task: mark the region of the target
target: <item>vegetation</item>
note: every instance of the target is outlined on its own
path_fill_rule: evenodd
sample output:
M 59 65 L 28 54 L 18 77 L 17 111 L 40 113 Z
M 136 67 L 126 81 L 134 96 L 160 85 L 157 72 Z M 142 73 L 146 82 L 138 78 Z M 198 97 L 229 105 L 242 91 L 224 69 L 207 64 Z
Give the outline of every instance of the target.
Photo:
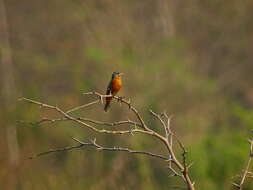
M 176 178 L 168 178 L 168 170 L 158 161 L 136 155 L 129 156 L 125 153 L 115 153 L 99 152 L 92 150 L 65 152 L 29 160 L 30 155 L 51 149 L 73 144 L 69 136 L 83 140 L 93 138 L 93 133 L 79 128 L 69 127 L 70 123 L 35 125 L 17 121 L 37 122 L 38 118 L 57 116 L 50 111 L 46 112 L 16 101 L 21 97 L 26 97 L 53 105 L 61 105 L 64 110 L 90 102 L 81 93 L 89 91 L 97 91 L 104 94 L 112 71 L 124 72 L 124 86 L 118 95 L 130 98 L 145 119 L 155 130 L 159 130 L 158 122 L 150 117 L 149 109 L 159 112 L 165 111 L 174 117 L 171 122 L 172 128 L 186 146 L 189 163 L 193 162 L 191 173 L 196 189 L 215 190 L 233 188 L 232 182 L 239 180 L 236 175 L 240 174 L 247 161 L 249 150 L 247 140 L 251 135 L 253 116 L 252 33 L 253 1 L 248 0 L 242 1 L 231 0 L 225 1 L 214 0 L 210 1 L 164 1 L 160 0 L 132 1 L 87 0 L 65 1 L 56 0 L 30 1 L 0 0 L 0 30 L 5 32 L 0 33 L 1 45 L 1 100 L 0 121 L 1 125 L 0 152 L 0 189 L 88 189 L 92 190 L 103 189 L 169 189 L 170 185 L 181 184 Z M 142 136 L 125 137 L 103 136 L 98 135 L 96 139 L 109 145 L 130 145 L 135 148 L 161 153 L 163 149 L 150 139 Z M 109 112 L 103 113 L 103 106 L 96 104 L 93 109 L 83 110 L 77 117 L 81 116 L 111 122 L 128 119 L 124 116 L 130 115 L 129 110 L 114 102 Z M 245 180 L 245 189 L 253 189 L 252 178 Z

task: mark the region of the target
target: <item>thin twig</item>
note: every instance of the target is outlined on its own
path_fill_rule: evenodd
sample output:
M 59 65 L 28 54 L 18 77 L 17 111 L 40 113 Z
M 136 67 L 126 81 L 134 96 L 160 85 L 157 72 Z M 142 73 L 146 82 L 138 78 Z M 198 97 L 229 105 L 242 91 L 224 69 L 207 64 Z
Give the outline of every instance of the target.
M 137 126 L 140 127 L 141 125 L 142 124 L 129 120 L 113 122 L 104 122 L 91 119 L 88 118 L 78 117 L 77 120 L 79 120 L 92 123 L 95 124 L 104 126 L 108 126 L 113 127 L 121 125 L 131 125 L 137 127 Z M 53 123 L 63 121 L 70 120 L 66 118 L 56 118 L 52 119 L 46 118 L 42 118 L 41 120 L 34 122 L 28 122 L 21 120 L 18 121 L 18 123 L 24 123 L 34 125 L 40 125 L 46 123 L 52 124 Z
M 69 146 L 61 148 L 53 149 L 51 149 L 47 151 L 36 154 L 28 158 L 30 159 L 34 159 L 34 158 L 46 155 L 53 153 L 68 151 L 70 151 L 74 149 L 78 149 L 84 146 L 85 145 L 79 144 L 80 145 L 73 146 Z M 88 147 L 88 144 L 87 145 Z
M 97 100 L 92 102 L 79 106 L 75 107 L 65 112 L 67 113 L 71 113 L 78 110 L 85 108 L 94 104 L 99 103 L 99 100 Z
M 173 116 L 174 115 L 168 116 L 166 112 L 164 112 L 163 115 L 166 119 L 167 120 L 166 129 L 168 136 L 169 141 L 172 147 L 173 143 L 173 134 L 170 126 L 170 122 Z
M 249 169 L 252 161 L 253 155 L 253 139 L 249 140 L 248 140 L 250 144 L 250 149 L 249 158 L 246 165 L 246 168 L 245 168 L 243 173 L 239 184 L 235 183 L 232 183 L 237 189 L 242 190 L 243 188 L 243 186 L 247 177 L 252 177 L 251 174 L 252 176 L 252 172 L 249 172 Z M 248 175 L 249 174 L 251 175 Z
M 154 117 L 158 119 L 164 128 L 166 138 L 168 138 L 168 134 L 169 135 L 167 130 L 165 122 L 162 120 L 161 116 L 150 109 L 149 111 Z
M 51 149 L 47 151 L 39 153 L 33 156 L 29 157 L 31 159 L 42 156 L 47 155 L 52 153 L 56 153 L 61 152 L 70 151 L 74 149 L 79 149 L 85 147 L 93 147 L 101 151 L 113 151 L 126 152 L 134 154 L 140 154 L 161 159 L 165 161 L 170 161 L 166 157 L 161 155 L 145 151 L 141 151 L 133 150 L 128 148 L 116 147 L 107 147 L 97 144 L 95 139 L 88 142 L 83 142 L 76 138 L 71 138 L 74 140 L 79 144 L 75 146 L 69 146 L 61 148 Z
M 113 122 L 103 122 L 95 120 L 94 120 L 87 118 L 79 117 L 78 119 L 82 121 L 90 122 L 94 124 L 101 125 L 111 126 L 111 127 L 120 125 L 129 124 L 134 126 L 138 126 L 141 127 L 141 124 L 130 120 L 123 121 Z
M 35 125 L 41 125 L 45 123 L 49 123 L 50 124 L 61 121 L 65 121 L 69 119 L 63 118 L 58 118 L 52 119 L 46 118 L 42 118 L 41 120 L 34 122 L 29 122 L 21 120 L 17 121 L 18 123 L 22 123 L 29 124 L 34 126 Z

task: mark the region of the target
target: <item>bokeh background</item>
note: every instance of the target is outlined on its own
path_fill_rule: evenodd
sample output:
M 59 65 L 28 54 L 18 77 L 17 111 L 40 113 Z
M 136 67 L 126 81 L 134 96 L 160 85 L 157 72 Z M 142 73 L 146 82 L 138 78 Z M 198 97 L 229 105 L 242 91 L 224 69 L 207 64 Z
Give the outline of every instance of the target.
M 39 126 L 16 122 L 22 120 L 33 122 L 42 117 L 56 117 L 52 112 L 42 110 L 35 106 L 18 102 L 18 98 L 23 96 L 68 109 L 93 100 L 82 95 L 83 92 L 92 91 L 104 92 L 113 71 L 125 72 L 124 86 L 119 95 L 131 98 L 134 105 L 138 108 L 148 124 L 157 131 L 161 131 L 160 126 L 148 113 L 149 109 L 174 115 L 172 122 L 172 128 L 184 143 L 189 152 L 187 161 L 194 162 L 190 172 L 197 189 L 211 190 L 232 189 L 231 181 L 236 181 L 236 177 L 245 165 L 249 153 L 247 139 L 251 137 L 251 130 L 253 126 L 253 74 L 253 27 L 252 23 L 253 13 L 253 0 L 240 1 L 236 0 L 195 0 L 191 1 L 153 0 L 138 1 L 134 0 L 77 0 L 73 1 L 59 0 L 31 0 L 27 1 L 7 0 L 0 0 L 1 89 L 0 114 L 0 189 L 28 190 L 61 189 L 91 190 L 106 189 L 144 189 L 148 190 L 169 189 L 173 185 L 182 185 L 178 179 L 168 177 L 168 172 L 159 160 L 123 153 L 104 153 L 89 149 L 49 155 L 32 160 L 26 159 L 31 155 L 51 148 L 72 145 L 70 135 L 85 140 L 96 137 L 98 142 L 106 145 L 127 146 L 142 150 L 157 152 L 163 152 L 162 146 L 157 142 L 139 135 L 114 137 L 97 135 L 86 130 L 77 128 L 74 123 L 63 123 Z M 132 117 L 127 108 L 114 102 L 109 113 L 104 113 L 101 104 L 81 111 L 78 115 L 104 121 L 117 121 Z M 253 183 L 248 179 L 244 189 L 253 189 Z

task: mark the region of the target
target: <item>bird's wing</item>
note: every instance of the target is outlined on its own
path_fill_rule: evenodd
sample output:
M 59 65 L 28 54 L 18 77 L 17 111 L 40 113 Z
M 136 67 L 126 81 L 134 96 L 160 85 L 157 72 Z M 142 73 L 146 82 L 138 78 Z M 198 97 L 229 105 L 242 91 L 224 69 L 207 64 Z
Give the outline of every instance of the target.
M 110 81 L 107 88 L 106 93 L 106 95 L 110 95 L 112 92 L 111 93 L 112 87 L 112 81 Z

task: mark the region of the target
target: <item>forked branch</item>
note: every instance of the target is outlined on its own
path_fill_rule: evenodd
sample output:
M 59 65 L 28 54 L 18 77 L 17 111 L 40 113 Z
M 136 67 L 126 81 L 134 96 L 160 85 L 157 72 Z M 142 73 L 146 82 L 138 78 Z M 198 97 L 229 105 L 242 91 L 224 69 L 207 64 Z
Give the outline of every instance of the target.
M 38 154 L 31 157 L 32 158 L 58 152 L 69 151 L 76 149 L 80 149 L 86 147 L 92 147 L 98 150 L 105 151 L 128 152 L 126 153 L 144 155 L 156 158 L 164 161 L 168 168 L 171 173 L 175 176 L 181 177 L 186 186 L 188 190 L 195 190 L 194 184 L 190 178 L 189 173 L 189 169 L 191 165 L 187 165 L 186 160 L 186 154 L 187 152 L 182 144 L 172 131 L 170 127 L 170 118 L 166 113 L 158 114 L 150 110 L 151 115 L 160 121 L 160 123 L 164 129 L 164 134 L 160 134 L 152 129 L 150 126 L 148 126 L 136 108 L 132 105 L 131 101 L 121 97 L 109 95 L 104 95 L 97 92 L 88 92 L 83 94 L 93 96 L 98 99 L 94 101 L 80 106 L 78 106 L 66 111 L 63 110 L 57 106 L 50 105 L 26 98 L 21 98 L 20 100 L 36 105 L 42 108 L 47 109 L 53 110 L 59 114 L 59 118 L 43 118 L 32 124 L 37 124 L 42 125 L 46 123 L 50 124 L 58 122 L 70 121 L 76 123 L 80 127 L 88 129 L 96 133 L 108 134 L 115 135 L 119 135 L 140 133 L 145 135 L 150 136 L 160 141 L 166 148 L 168 152 L 164 154 L 168 156 L 166 156 L 150 152 L 134 150 L 129 148 L 116 147 L 107 147 L 96 143 L 96 141 L 92 140 L 88 142 L 84 142 L 77 139 L 73 138 L 78 144 L 74 146 L 69 146 L 61 148 L 53 149 Z M 93 119 L 82 117 L 76 117 L 72 115 L 72 113 L 99 103 L 103 103 L 106 97 L 111 97 L 121 103 L 125 105 L 133 112 L 136 117 L 137 121 L 133 121 L 128 119 L 123 121 L 109 122 L 98 121 Z M 176 141 L 182 149 L 182 159 L 177 158 L 174 148 L 173 143 L 173 138 L 176 137 L 175 143 Z M 123 125 L 128 126 L 128 130 L 120 130 L 118 126 Z M 105 126 L 109 126 L 114 129 L 107 129 L 101 128 Z
M 91 140 L 88 142 L 84 142 L 76 138 L 71 138 L 78 143 L 78 144 L 74 146 L 70 146 L 66 147 L 53 149 L 43 152 L 33 155 L 35 156 L 30 157 L 31 159 L 42 156 L 47 155 L 53 153 L 63 152 L 66 151 L 70 151 L 74 149 L 79 149 L 87 147 L 91 147 L 95 148 L 100 151 L 121 152 L 126 152 L 134 154 L 139 154 L 148 156 L 161 159 L 168 162 L 168 161 L 172 161 L 165 157 L 165 156 L 149 152 L 145 151 L 141 151 L 133 150 L 128 148 L 116 147 L 106 147 L 102 145 L 100 145 L 96 143 L 96 139 Z

